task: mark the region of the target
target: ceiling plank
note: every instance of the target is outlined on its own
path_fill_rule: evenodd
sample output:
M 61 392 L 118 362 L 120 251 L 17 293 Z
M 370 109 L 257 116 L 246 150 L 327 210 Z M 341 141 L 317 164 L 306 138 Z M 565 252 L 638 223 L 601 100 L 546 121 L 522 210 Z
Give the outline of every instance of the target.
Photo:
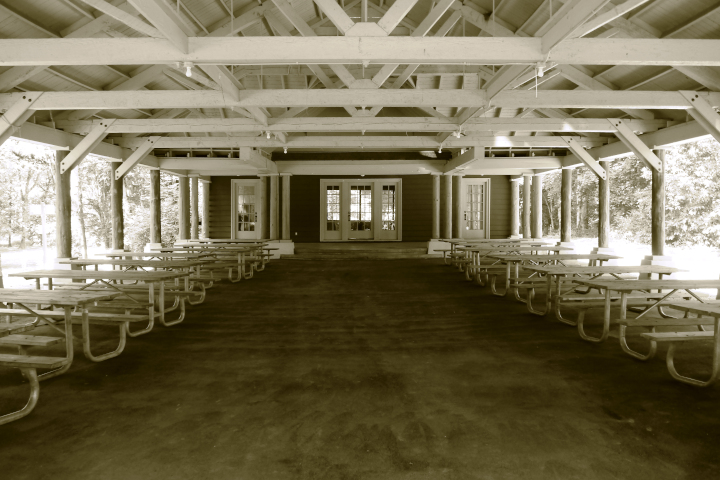
M 355 23 L 335 0 L 314 0 L 314 1 L 322 11 L 338 29 L 344 36 L 355 24 Z
M 388 36 L 396 28 L 418 1 L 419 0 L 396 0 L 393 4 L 377 23 L 386 33 Z
M 164 35 L 157 29 L 131 14 L 115 6 L 104 0 L 81 0 L 81 1 L 126 25 L 138 32 L 151 37 L 164 38 Z
M 565 4 L 557 15 L 553 17 L 553 25 L 546 32 L 542 34 L 542 53 L 547 54 L 560 43 L 571 35 L 576 29 L 587 21 L 593 16 L 595 12 L 609 2 L 609 0 L 570 0 Z
M 183 23 L 178 21 L 176 15 L 163 0 L 127 0 L 162 33 L 163 37 L 167 38 L 173 45 L 183 53 L 187 54 L 190 50 L 189 43 L 189 36 L 195 35 Z

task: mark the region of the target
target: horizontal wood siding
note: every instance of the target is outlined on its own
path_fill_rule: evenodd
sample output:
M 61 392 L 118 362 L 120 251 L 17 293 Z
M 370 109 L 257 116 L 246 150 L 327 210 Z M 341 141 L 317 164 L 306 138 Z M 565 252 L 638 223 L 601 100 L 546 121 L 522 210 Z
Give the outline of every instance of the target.
M 491 182 L 490 189 L 490 238 L 506 238 L 510 236 L 510 181 L 508 176 L 489 176 L 485 177 L 477 176 L 468 176 L 465 178 L 489 178 Z
M 428 175 L 414 175 L 410 176 L 365 176 L 366 180 L 381 178 L 402 178 L 402 240 L 406 242 L 420 242 L 429 240 L 431 235 L 432 209 L 432 177 Z M 314 243 L 320 241 L 320 179 L 347 178 L 359 178 L 355 176 L 291 176 L 291 200 L 290 204 L 291 214 L 291 238 L 297 243 Z
M 231 180 L 243 178 L 254 179 L 258 177 L 239 177 L 216 176 L 211 177 L 210 190 L 210 202 L 209 229 L 211 238 L 232 238 L 231 225 L 232 203 Z
M 432 175 L 410 175 L 408 176 L 364 177 L 369 180 L 375 178 L 402 178 L 402 240 L 406 242 L 423 242 L 430 239 L 432 228 Z M 320 179 L 343 178 L 357 178 L 357 176 L 291 176 L 290 228 L 291 240 L 300 243 L 312 243 L 319 242 L 320 216 Z M 210 233 L 212 238 L 231 238 L 231 180 L 237 178 L 257 178 L 255 177 L 212 177 L 210 188 Z M 490 234 L 492 238 L 507 238 L 510 234 L 510 182 L 508 176 L 490 176 L 491 181 L 490 218 Z

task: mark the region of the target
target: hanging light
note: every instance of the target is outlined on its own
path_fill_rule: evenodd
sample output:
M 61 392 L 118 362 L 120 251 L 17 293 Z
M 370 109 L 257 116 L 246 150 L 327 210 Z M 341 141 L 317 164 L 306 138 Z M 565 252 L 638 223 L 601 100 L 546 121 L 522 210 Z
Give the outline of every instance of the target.
M 544 62 L 538 62 L 536 65 L 536 72 L 538 77 L 542 78 L 548 65 Z
M 269 139 L 271 138 L 271 134 L 268 130 L 266 133 L 266 138 Z
M 283 147 L 284 153 L 285 154 L 287 154 L 288 150 L 288 149 L 287 147 Z
M 441 145 L 438 150 L 438 153 L 442 153 L 442 145 Z
M 193 63 L 191 62 L 186 62 L 182 65 L 186 68 L 186 73 L 185 73 L 187 77 L 191 77 L 192 75 L 192 71 Z

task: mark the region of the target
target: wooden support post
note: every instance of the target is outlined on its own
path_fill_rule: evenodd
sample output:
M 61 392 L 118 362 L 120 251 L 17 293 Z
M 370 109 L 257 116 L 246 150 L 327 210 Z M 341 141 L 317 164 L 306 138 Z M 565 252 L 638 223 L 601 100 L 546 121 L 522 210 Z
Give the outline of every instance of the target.
M 282 219 L 281 240 L 291 240 L 290 227 L 290 183 L 291 174 L 281 174 L 282 180 Z
M 536 175 L 532 177 L 531 224 L 531 232 L 532 238 L 540 239 L 543 235 L 542 226 L 542 185 L 543 181 L 541 175 Z
M 532 238 L 531 229 L 531 176 L 524 176 L 523 191 L 523 210 L 522 214 L 523 222 L 522 220 L 523 228 L 523 238 Z
M 561 242 L 571 242 L 572 238 L 571 230 L 572 218 L 571 212 L 572 186 L 573 169 L 562 169 L 561 198 Z
M 661 162 L 660 169 L 656 170 L 652 168 L 652 204 L 651 208 L 652 232 L 652 256 L 664 256 L 665 234 L 665 150 L 654 150 L 653 152 Z
M 452 238 L 452 175 L 444 175 L 442 183 L 441 201 L 442 225 L 441 235 L 444 239 L 448 239 Z
M 279 237 L 278 233 L 279 221 L 279 174 L 274 174 L 269 176 L 270 182 L 270 200 L 269 198 L 270 206 L 270 216 L 269 214 L 270 225 L 269 238 L 276 241 Z
M 56 150 L 55 155 L 56 200 L 56 229 L 57 259 L 63 259 L 70 258 L 72 254 L 71 215 L 71 194 L 70 178 L 71 172 L 61 173 L 61 163 L 69 152 L 61 150 Z
M 191 211 L 191 239 L 199 239 L 199 183 L 197 177 L 193 177 L 190 179 L 191 193 L 190 199 Z
M 179 199 L 178 203 L 179 225 L 178 240 L 185 240 L 189 239 L 190 233 L 189 203 L 190 199 L 189 188 L 189 181 L 188 177 L 179 177 Z
M 270 225 L 269 216 L 270 218 L 267 197 L 268 199 L 268 179 L 267 175 L 262 175 L 260 178 L 260 196 L 257 200 L 261 209 L 261 228 L 258 234 L 258 238 L 265 239 L 269 239 L 269 223 Z
M 609 240 L 610 228 L 610 189 L 609 166 L 609 162 L 603 162 L 606 174 L 606 178 L 598 177 L 599 191 L 599 199 L 598 212 L 599 216 L 598 227 L 598 248 L 609 248 L 610 238 Z
M 123 202 L 123 185 L 124 181 L 122 177 L 118 179 L 115 178 L 115 171 L 111 162 L 109 171 L 111 186 L 111 203 L 112 225 L 112 249 L 115 251 L 124 250 L 124 225 Z
M 462 229 L 463 224 L 462 191 L 462 175 L 452 175 L 452 213 L 453 217 L 452 226 L 452 230 L 453 238 L 462 238 L 463 234 Z
M 439 239 L 440 237 L 440 175 L 436 174 L 432 174 L 433 190 L 433 198 L 432 221 L 432 239 Z
M 511 189 L 510 204 L 510 228 L 511 238 L 519 238 L 520 218 L 520 206 L 519 183 L 519 178 L 511 180 L 510 185 Z
M 151 192 L 150 221 L 150 243 L 157 245 L 162 243 L 161 234 L 161 203 L 160 180 L 160 170 L 150 170 L 150 188 Z
M 209 182 L 202 182 L 203 192 L 203 203 L 202 230 L 202 238 L 210 238 L 210 184 Z

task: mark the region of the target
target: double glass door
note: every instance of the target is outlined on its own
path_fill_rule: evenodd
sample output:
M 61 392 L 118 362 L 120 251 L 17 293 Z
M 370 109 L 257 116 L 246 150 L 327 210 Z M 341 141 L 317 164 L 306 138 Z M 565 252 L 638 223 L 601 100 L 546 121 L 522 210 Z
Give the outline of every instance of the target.
M 395 179 L 363 180 L 341 180 L 321 180 L 321 241 L 384 240 L 400 240 L 400 204 L 400 181 Z

